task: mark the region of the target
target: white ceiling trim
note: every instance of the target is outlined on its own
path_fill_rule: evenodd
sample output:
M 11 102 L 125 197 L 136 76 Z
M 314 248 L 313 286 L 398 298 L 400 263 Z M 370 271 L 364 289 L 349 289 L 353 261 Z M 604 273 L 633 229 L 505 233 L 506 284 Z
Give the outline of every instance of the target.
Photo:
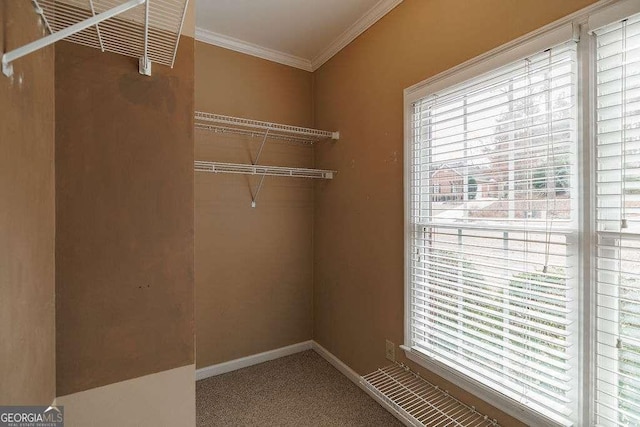
M 198 27 L 196 30 L 196 40 L 238 52 L 250 55 L 278 63 L 301 69 L 309 72 L 313 71 L 310 60 L 248 42 Z
M 403 0 L 381 0 L 340 35 L 328 46 L 315 57 L 311 61 L 311 67 L 314 72 L 316 70 L 359 36 L 393 9 L 400 4 Z
M 258 45 L 198 27 L 196 31 L 196 40 L 246 54 L 304 70 L 310 72 L 315 71 L 360 35 L 402 2 L 404 0 L 379 0 L 376 4 L 317 55 L 311 60 Z

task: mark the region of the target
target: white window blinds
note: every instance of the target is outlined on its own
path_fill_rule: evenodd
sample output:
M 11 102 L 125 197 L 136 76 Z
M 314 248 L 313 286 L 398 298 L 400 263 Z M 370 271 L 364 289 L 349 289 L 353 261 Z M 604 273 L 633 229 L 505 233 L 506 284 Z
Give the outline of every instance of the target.
M 577 353 L 576 238 L 576 195 L 574 180 L 576 165 L 576 45 L 571 41 L 414 103 L 410 122 L 412 138 L 409 155 L 409 223 L 408 260 L 409 312 L 408 329 L 411 349 L 506 396 L 560 424 L 571 425 L 577 409 Z
M 596 227 L 597 231 L 596 290 L 597 294 L 596 387 L 595 401 L 596 423 L 603 426 L 640 426 L 640 17 L 637 16 L 596 31 L 597 111 L 597 134 Z

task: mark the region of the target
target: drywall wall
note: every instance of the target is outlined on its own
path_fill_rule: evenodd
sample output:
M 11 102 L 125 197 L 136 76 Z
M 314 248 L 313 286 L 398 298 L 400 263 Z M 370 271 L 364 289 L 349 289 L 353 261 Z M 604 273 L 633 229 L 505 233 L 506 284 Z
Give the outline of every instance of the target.
M 193 187 L 193 38 L 182 37 L 174 69 L 154 64 L 151 77 L 138 74 L 137 60 L 65 42 L 56 46 L 56 280 L 57 395 L 61 396 L 191 364 L 194 360 Z
M 194 364 L 177 368 L 68 395 L 57 399 L 55 404 L 65 406 L 65 427 L 142 427 L 160 427 L 195 426 L 195 407 Z
M 317 187 L 315 194 L 314 319 L 314 339 L 361 375 L 387 363 L 384 358 L 386 337 L 399 345 L 403 340 L 403 89 L 529 32 L 589 4 L 593 0 L 404 0 L 400 5 L 314 73 L 315 127 L 340 130 L 342 139 L 334 145 L 319 145 L 315 152 L 316 167 L 339 170 L 333 185 Z M 454 394 L 502 421 L 502 425 L 514 426 L 519 424 L 476 399 L 448 385 Z M 443 384 L 442 380 L 431 376 L 432 381 Z
M 312 339 L 312 247 L 313 183 L 300 179 L 267 177 L 258 198 L 256 208 L 250 208 L 251 194 L 259 184 L 259 177 L 198 172 L 195 178 L 195 243 L 197 368 L 204 367 Z M 304 126 L 312 124 L 311 73 L 197 42 L 195 60 L 196 110 Z M 249 163 L 258 150 L 261 139 L 218 134 L 195 130 L 196 158 L 202 160 Z M 260 158 L 260 164 L 308 167 L 313 165 L 312 147 L 269 141 Z
M 182 30 L 182 35 L 187 36 L 193 38 L 195 37 L 195 18 L 196 0 L 188 0 L 187 9 L 184 18 Z
M 55 235 L 54 161 L 54 50 L 52 46 L 14 62 L 14 78 L 0 75 L 0 405 L 50 404 L 55 396 L 54 233 Z M 17 48 L 43 35 L 44 29 L 30 2 L 18 0 L 0 1 L 0 53 Z

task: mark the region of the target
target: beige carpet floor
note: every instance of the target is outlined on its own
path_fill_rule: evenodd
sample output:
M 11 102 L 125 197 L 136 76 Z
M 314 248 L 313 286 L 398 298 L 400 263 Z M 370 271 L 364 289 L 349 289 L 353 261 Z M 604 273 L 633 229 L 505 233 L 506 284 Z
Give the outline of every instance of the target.
M 196 382 L 196 410 L 198 427 L 229 426 L 402 426 L 400 422 L 315 352 L 311 350 Z

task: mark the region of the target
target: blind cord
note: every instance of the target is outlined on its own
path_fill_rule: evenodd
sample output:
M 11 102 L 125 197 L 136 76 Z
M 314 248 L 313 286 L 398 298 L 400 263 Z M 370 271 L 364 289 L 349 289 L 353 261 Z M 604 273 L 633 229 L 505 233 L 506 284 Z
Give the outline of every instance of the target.
M 622 23 L 622 65 L 621 70 L 622 74 L 621 107 L 621 158 L 621 221 L 620 228 L 625 230 L 628 226 L 626 216 L 626 184 L 625 180 L 626 172 L 626 118 L 627 114 L 626 110 L 627 86 L 627 57 L 626 53 L 627 23 L 625 19 Z
M 622 61 L 621 72 L 622 76 L 621 83 L 621 170 L 621 192 L 620 199 L 621 209 L 620 214 L 621 218 L 620 227 L 620 234 L 618 238 L 617 259 L 617 265 L 618 275 L 617 279 L 619 288 L 622 284 L 622 231 L 628 227 L 626 216 L 626 185 L 625 181 L 626 171 L 626 97 L 627 85 L 627 57 L 626 53 L 627 35 L 627 21 L 623 20 L 621 29 L 622 33 L 621 48 Z M 623 347 L 622 337 L 618 336 L 616 343 L 616 349 L 621 350 Z
M 525 98 L 525 114 L 528 118 L 527 129 L 527 133 L 529 137 L 527 140 L 527 148 L 530 148 L 531 143 L 532 129 L 534 120 L 531 116 L 530 106 L 531 100 L 531 58 L 526 58 L 525 63 L 527 83 L 527 94 Z M 525 247 L 525 268 L 529 269 L 529 251 L 530 247 L 528 225 L 529 213 L 533 211 L 533 198 L 531 195 L 527 195 L 527 210 L 524 216 L 525 228 L 526 232 L 525 237 L 526 242 Z M 531 168 L 528 168 L 527 172 L 526 181 L 529 190 L 533 192 L 533 186 L 531 181 L 534 175 Z M 530 155 L 529 151 L 527 150 L 526 154 L 528 156 Z
M 547 95 L 547 154 L 546 165 L 548 169 L 551 164 L 551 174 L 547 168 L 546 179 L 546 185 L 547 189 L 546 194 L 545 239 L 545 258 L 544 262 L 543 273 L 548 273 L 548 269 L 550 254 L 551 231 L 553 223 L 553 217 L 550 213 L 549 188 L 553 193 L 553 212 L 556 208 L 556 190 L 555 185 L 556 173 L 555 169 L 556 163 L 553 136 L 553 102 L 552 98 L 553 76 L 549 74 L 548 83 L 549 81 L 549 91 Z M 549 62 L 551 65 L 551 50 L 549 50 Z

